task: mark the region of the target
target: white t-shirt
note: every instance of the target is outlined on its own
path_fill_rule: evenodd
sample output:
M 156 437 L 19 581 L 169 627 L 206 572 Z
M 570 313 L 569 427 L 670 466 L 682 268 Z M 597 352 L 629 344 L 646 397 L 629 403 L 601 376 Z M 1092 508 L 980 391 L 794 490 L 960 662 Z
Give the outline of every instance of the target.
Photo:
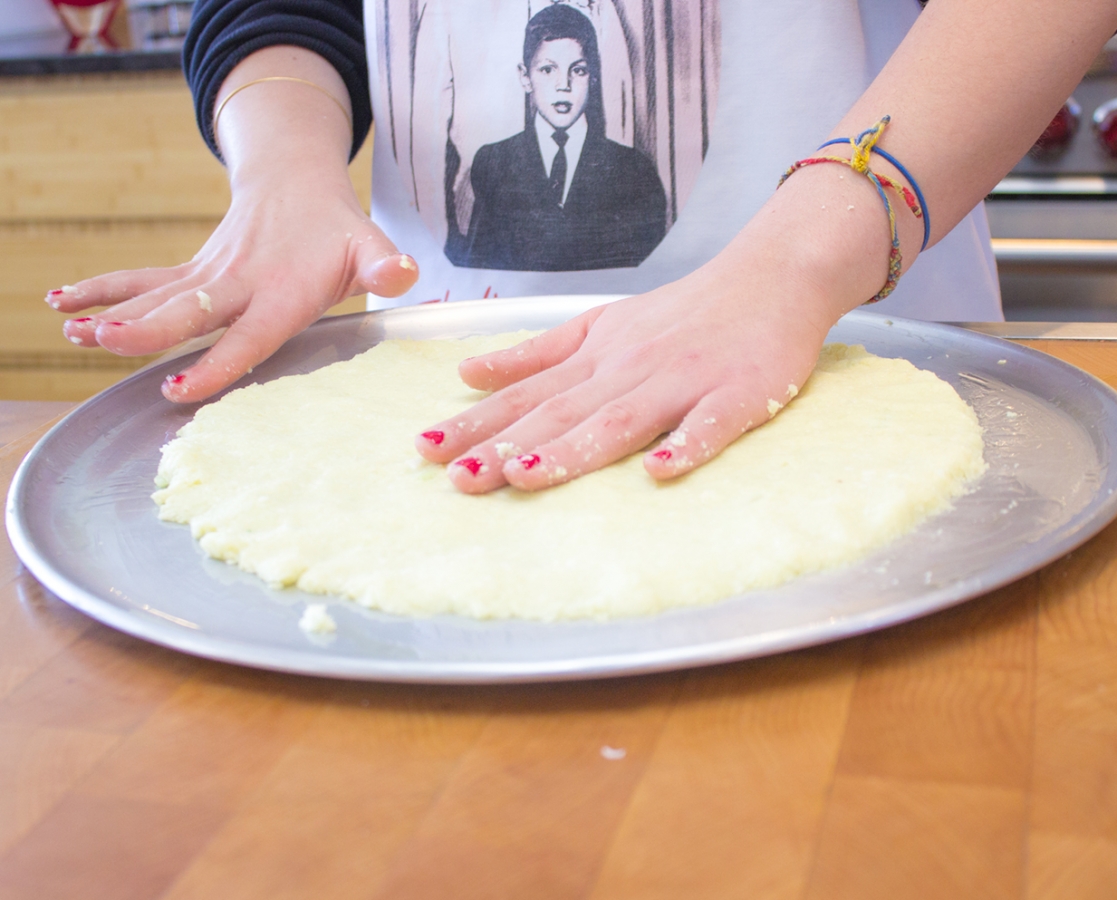
M 420 260 L 420 283 L 391 305 L 497 296 L 638 293 L 680 277 L 713 257 L 761 207 L 790 162 L 811 154 L 875 76 L 920 13 L 915 0 L 454 0 L 367 0 L 364 9 L 375 119 L 372 216 L 399 248 Z M 998 320 L 1003 317 L 985 213 L 980 206 L 936 246 L 924 252 L 877 311 L 932 320 Z M 546 141 L 570 143 L 565 131 L 573 125 L 580 140 L 560 191 L 551 180 L 557 150 Z

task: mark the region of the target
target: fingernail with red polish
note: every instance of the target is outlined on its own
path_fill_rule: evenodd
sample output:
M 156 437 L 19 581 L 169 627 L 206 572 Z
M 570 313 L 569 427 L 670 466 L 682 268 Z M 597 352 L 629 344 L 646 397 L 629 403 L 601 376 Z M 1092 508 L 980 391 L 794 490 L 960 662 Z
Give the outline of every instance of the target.
M 179 374 L 168 376 L 165 380 L 165 384 L 177 386 L 183 383 L 186 378 L 185 374 L 179 372 Z
M 110 321 L 112 322 L 103 323 L 112 326 L 123 326 L 127 323 L 116 321 Z
M 672 453 L 670 449 L 665 448 L 652 453 L 653 457 L 662 460 L 668 460 L 672 458 Z
M 472 457 L 468 457 L 456 461 L 454 465 L 465 468 L 469 471 L 471 475 L 476 476 L 483 473 L 487 468 L 480 459 Z
M 87 322 L 92 321 L 92 317 L 83 317 L 79 318 L 76 318 L 70 321 L 77 323 L 83 323 Z
M 541 461 L 540 457 L 536 454 L 527 454 L 517 457 L 517 461 L 525 470 L 529 470 L 533 468 Z
M 445 438 L 444 432 L 437 430 L 433 430 L 422 433 L 422 437 L 434 445 L 441 445 Z

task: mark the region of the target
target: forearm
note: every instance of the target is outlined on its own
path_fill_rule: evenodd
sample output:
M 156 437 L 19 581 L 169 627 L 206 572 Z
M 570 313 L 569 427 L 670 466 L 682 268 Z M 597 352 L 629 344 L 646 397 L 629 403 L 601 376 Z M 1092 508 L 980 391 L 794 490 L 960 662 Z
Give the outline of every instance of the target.
M 271 46 L 299 46 L 327 60 L 342 77 L 353 109 L 354 135 L 349 158 L 354 156 L 365 138 L 371 122 L 371 113 L 361 0 L 196 0 L 183 51 L 184 71 L 194 97 L 197 119 L 203 137 L 214 152 L 218 150 L 211 128 L 219 91 L 235 66 L 254 53 Z
M 878 77 L 832 132 L 834 137 L 856 134 L 888 113 L 893 119 L 879 145 L 899 158 L 920 183 L 932 214 L 931 243 L 940 239 L 966 215 L 1023 156 L 1073 90 L 1107 39 L 1117 30 L 1117 1 L 1105 0 L 932 0 Z
M 831 137 L 853 137 L 887 114 L 892 118 L 878 145 L 893 154 L 919 182 L 931 216 L 931 245 L 958 224 L 1024 154 L 1074 88 L 1117 24 L 1117 0 L 985 0 L 933 0 L 880 74 L 833 130 Z M 890 234 L 882 202 L 867 179 L 837 164 L 802 167 L 775 194 L 723 253 L 696 274 L 727 283 L 739 282 L 743 273 L 769 272 L 791 313 L 826 327 L 847 311 L 870 299 L 887 279 Z M 923 223 L 893 196 L 904 271 L 916 260 L 924 237 Z M 872 155 L 874 171 L 904 180 L 880 155 Z M 849 146 L 832 145 L 824 153 L 850 157 Z

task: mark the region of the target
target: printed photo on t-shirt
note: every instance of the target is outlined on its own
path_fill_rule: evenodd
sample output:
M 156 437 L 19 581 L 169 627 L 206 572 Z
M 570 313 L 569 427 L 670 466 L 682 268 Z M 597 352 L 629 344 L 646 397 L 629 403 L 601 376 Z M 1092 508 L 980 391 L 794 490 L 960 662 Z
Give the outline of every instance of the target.
M 720 46 L 716 0 L 375 0 L 381 99 L 376 141 L 387 140 L 418 212 L 455 266 L 501 270 L 567 271 L 638 266 L 655 249 L 677 218 L 694 185 L 705 154 L 716 102 Z

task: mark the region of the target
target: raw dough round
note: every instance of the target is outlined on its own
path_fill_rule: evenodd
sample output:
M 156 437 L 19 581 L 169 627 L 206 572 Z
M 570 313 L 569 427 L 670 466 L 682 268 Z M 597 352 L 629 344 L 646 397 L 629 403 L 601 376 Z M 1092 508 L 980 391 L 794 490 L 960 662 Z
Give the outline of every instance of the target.
M 482 398 L 457 378 L 458 360 L 514 343 L 523 333 L 449 341 L 389 341 L 347 362 L 235 391 L 205 408 L 164 449 L 157 479 L 161 520 L 188 523 L 206 553 L 257 574 L 270 584 L 347 597 L 366 606 L 405 615 L 451 613 L 477 617 L 567 618 L 632 616 L 716 600 L 859 559 L 949 506 L 984 469 L 981 429 L 974 414 L 949 385 L 905 361 L 873 357 L 859 347 L 827 346 L 814 374 L 797 397 L 768 424 L 739 439 L 715 461 L 673 482 L 657 483 L 645 473 L 639 453 L 600 472 L 539 493 L 525 494 L 508 488 L 483 496 L 464 496 L 451 487 L 442 467 L 421 461 L 413 447 L 414 435 Z

